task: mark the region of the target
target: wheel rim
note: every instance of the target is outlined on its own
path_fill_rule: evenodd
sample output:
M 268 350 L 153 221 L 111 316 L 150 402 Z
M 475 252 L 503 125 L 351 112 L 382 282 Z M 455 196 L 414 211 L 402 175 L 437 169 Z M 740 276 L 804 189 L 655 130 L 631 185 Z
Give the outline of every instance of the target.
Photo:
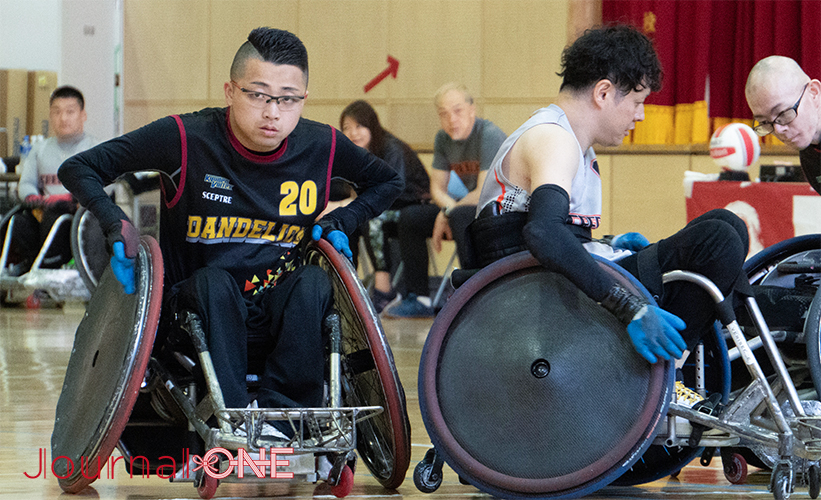
M 484 269 L 456 291 L 435 321 L 423 351 L 419 380 L 420 404 L 425 425 L 436 448 L 456 472 L 484 491 L 500 496 L 516 498 L 545 497 L 557 498 L 587 494 L 609 483 L 640 456 L 649 443 L 643 436 L 651 435 L 662 414 L 666 412 L 673 371 L 665 364 L 649 365 L 636 354 L 626 335 L 615 336 L 606 328 L 598 335 L 598 320 L 614 327 L 615 319 L 560 276 L 547 272 L 530 255 L 517 254 Z M 564 419 L 544 415 L 542 409 L 559 407 L 578 418 L 590 417 L 589 426 L 579 425 L 582 433 L 595 429 L 592 422 L 601 417 L 593 408 L 575 412 L 573 398 L 561 392 L 561 387 L 571 387 L 577 392 L 582 385 L 560 377 L 581 366 L 570 349 L 556 356 L 562 346 L 549 344 L 551 336 L 540 333 L 495 344 L 497 335 L 509 335 L 502 325 L 516 324 L 516 334 L 534 310 L 541 312 L 554 303 L 572 303 L 585 303 L 585 336 L 604 343 L 601 352 L 625 352 L 625 361 L 620 358 L 621 380 L 627 380 L 636 366 L 638 375 L 646 368 L 650 373 L 641 390 L 649 397 L 636 407 L 632 401 L 618 405 L 636 413 L 629 416 L 608 414 L 604 419 L 612 429 L 625 422 L 625 428 L 594 438 L 575 435 Z M 511 396 L 506 408 L 502 400 L 517 387 L 527 396 L 526 417 L 518 414 L 516 422 L 510 421 L 520 399 Z M 590 450 L 590 457 L 564 449 L 562 443 L 592 443 L 602 449 Z M 507 354 L 521 345 L 534 350 L 517 358 L 518 352 L 508 359 Z M 585 376 L 610 376 L 603 367 L 597 365 L 598 374 L 591 370 Z M 524 364 L 547 376 L 525 374 Z M 459 407 L 471 407 L 471 416 L 460 415 Z M 546 360 L 545 370 L 529 360 Z M 515 297 L 504 302 L 502 288 Z M 562 459 L 551 460 L 549 453 L 562 453 Z M 550 321 L 574 315 L 549 315 Z M 469 355 L 460 355 L 466 345 L 470 346 Z M 547 435 L 538 434 L 539 429 L 555 431 Z M 503 379 L 498 388 L 494 379 Z
M 346 406 L 382 406 L 385 410 L 377 416 L 357 423 L 357 448 L 366 466 L 380 484 L 389 489 L 397 488 L 403 481 L 410 462 L 410 426 L 406 409 L 404 392 L 396 372 L 392 354 L 383 333 L 381 325 L 366 292 L 357 278 L 350 263 L 342 257 L 323 239 L 308 247 L 305 260 L 307 264 L 317 265 L 328 272 L 334 291 L 334 302 L 342 323 L 342 340 L 343 398 Z
M 60 487 L 68 492 L 77 493 L 97 478 L 96 463 L 104 464 L 118 442 L 135 403 L 151 352 L 158 322 L 162 293 L 162 260 L 158 244 L 153 238 L 145 238 L 141 243 L 136 276 L 137 290 L 132 296 L 122 293 L 122 287 L 110 271 L 106 272 L 98 292 L 93 295 L 85 317 L 78 328 L 62 391 L 57 405 L 54 430 L 52 434 L 52 456 L 69 458 L 56 464 Z M 75 465 L 70 472 L 68 459 L 74 464 L 81 464 L 84 458 L 87 468 L 83 471 Z

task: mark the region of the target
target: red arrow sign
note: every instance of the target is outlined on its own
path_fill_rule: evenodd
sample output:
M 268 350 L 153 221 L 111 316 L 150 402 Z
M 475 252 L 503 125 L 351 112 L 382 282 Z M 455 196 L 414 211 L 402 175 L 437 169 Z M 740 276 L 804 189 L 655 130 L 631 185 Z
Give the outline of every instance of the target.
M 397 75 L 399 64 L 398 60 L 388 55 L 387 59 L 388 67 L 380 73 L 374 78 L 364 86 L 364 92 L 367 93 L 374 87 L 388 76 L 390 76 L 395 79 Z

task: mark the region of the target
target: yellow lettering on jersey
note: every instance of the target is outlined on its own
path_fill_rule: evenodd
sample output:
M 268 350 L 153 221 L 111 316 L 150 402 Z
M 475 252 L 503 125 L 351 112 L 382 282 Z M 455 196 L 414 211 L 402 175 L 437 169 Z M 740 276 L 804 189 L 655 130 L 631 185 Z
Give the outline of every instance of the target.
M 216 239 L 230 238 L 236 221 L 236 217 L 221 217 L 218 231 L 216 235 Z
M 198 216 L 190 215 L 188 221 L 188 225 L 187 238 L 195 238 L 199 237 L 201 229 L 202 218 Z
M 236 228 L 233 234 L 233 239 L 243 238 L 247 235 L 250 230 L 252 226 L 252 220 L 248 218 L 238 218 Z
M 286 181 L 281 184 L 281 190 L 280 194 L 284 196 L 280 202 L 280 208 L 279 206 L 280 215 L 285 216 L 293 216 L 297 215 L 297 204 L 296 202 L 300 192 L 299 185 L 293 181 Z
M 248 239 L 259 239 L 263 230 L 267 225 L 268 221 L 257 219 L 253 222 L 252 230 L 248 235 Z
M 200 234 L 200 238 L 208 240 L 210 239 L 214 239 L 216 235 L 216 227 L 217 217 L 207 217 L 206 221 Z
M 310 214 L 315 211 L 317 203 L 317 186 L 313 181 L 307 180 L 302 186 L 300 192 L 299 207 L 302 214 Z
M 290 226 L 288 232 L 288 233 L 284 240 L 281 241 L 286 242 L 292 242 L 296 241 L 294 237 L 298 234 L 301 234 L 301 227 L 297 226 Z
M 270 234 L 276 227 L 276 223 L 272 221 L 270 221 L 267 228 L 265 232 L 262 236 L 262 240 L 263 239 L 270 241 L 276 241 L 276 237 L 274 235 Z
M 256 243 L 268 242 L 290 244 L 297 243 L 303 236 L 305 232 L 305 227 L 261 219 L 210 216 L 206 217 L 194 215 L 189 215 L 188 220 L 187 241 L 200 241 L 205 243 L 228 242 L 226 241 L 239 242 L 256 240 Z

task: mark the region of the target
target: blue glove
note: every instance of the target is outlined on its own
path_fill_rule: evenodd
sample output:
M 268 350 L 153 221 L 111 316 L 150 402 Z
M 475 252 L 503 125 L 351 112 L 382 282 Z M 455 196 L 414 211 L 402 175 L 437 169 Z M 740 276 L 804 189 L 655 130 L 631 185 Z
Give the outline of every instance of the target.
M 118 241 L 113 244 L 113 255 L 110 260 L 111 268 L 117 280 L 123 285 L 125 294 L 133 294 L 135 291 L 135 276 L 134 265 L 135 259 L 126 257 L 125 252 L 125 247 L 123 241 Z
M 648 304 L 637 313 L 627 327 L 628 334 L 637 352 L 651 363 L 657 362 L 657 356 L 665 360 L 673 358 L 680 358 L 687 346 L 679 332 L 683 330 L 686 326 L 685 322 L 677 316 L 658 307 Z
M 611 246 L 615 248 L 627 250 L 635 252 L 640 250 L 649 245 L 648 239 L 638 232 L 631 232 L 617 235 L 611 240 Z
M 339 230 L 332 230 L 325 234 L 324 236 L 338 252 L 344 255 L 350 260 L 352 260 L 352 252 L 349 246 L 349 240 L 346 234 Z M 314 225 L 312 231 L 312 240 L 317 241 L 323 237 L 323 228 L 319 225 Z

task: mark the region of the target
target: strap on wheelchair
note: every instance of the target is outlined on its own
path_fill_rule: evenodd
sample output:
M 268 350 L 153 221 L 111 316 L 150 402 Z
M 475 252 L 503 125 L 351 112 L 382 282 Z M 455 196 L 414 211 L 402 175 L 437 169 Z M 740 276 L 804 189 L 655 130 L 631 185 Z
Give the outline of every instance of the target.
M 482 268 L 506 256 L 514 254 L 526 249 L 522 232 L 528 218 L 528 212 L 509 212 L 501 213 L 501 207 L 499 203 L 494 201 L 485 206 L 474 221 L 469 224 L 467 230 L 473 251 L 475 267 Z
M 662 273 L 658 257 L 658 244 L 652 244 L 641 250 L 637 254 L 637 259 L 638 279 L 658 301 L 661 298 L 663 290 Z
M 707 415 L 715 416 L 719 416 L 724 407 L 721 401 L 722 395 L 717 392 L 712 394 L 706 399 L 700 401 L 693 405 L 692 409 Z M 697 447 L 702 438 L 703 432 L 709 429 L 709 427 L 691 421 L 692 431 L 688 443 L 690 447 Z

